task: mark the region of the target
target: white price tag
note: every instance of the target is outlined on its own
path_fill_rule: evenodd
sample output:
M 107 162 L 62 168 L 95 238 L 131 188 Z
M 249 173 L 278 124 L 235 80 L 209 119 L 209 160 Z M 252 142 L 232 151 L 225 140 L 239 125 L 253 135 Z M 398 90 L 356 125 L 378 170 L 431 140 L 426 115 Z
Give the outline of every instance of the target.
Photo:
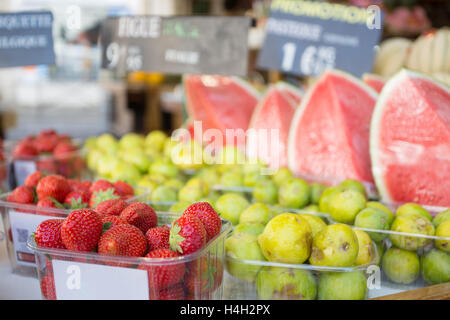
M 28 249 L 26 244 L 30 235 L 35 232 L 38 225 L 42 222 L 42 221 L 53 218 L 49 216 L 32 214 L 17 212 L 14 210 L 9 210 L 9 216 L 12 233 L 15 254 L 16 254 L 17 263 L 21 265 L 28 266 L 35 266 L 35 257 L 34 252 Z
M 149 292 L 147 271 L 131 268 L 114 267 L 110 266 L 59 260 L 52 260 L 55 283 L 56 297 L 60 300 L 149 300 Z
M 16 185 L 19 186 L 23 185 L 27 176 L 33 173 L 37 170 L 36 165 L 37 164 L 33 161 L 16 160 L 15 162 L 14 160 L 14 170 L 16 182 Z

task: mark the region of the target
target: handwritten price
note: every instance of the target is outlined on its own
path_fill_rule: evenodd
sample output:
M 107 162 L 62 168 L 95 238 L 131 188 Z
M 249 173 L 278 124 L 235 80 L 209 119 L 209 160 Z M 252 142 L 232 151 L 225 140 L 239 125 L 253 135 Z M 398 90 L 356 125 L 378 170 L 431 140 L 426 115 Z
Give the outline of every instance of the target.
M 117 67 L 121 61 L 124 61 L 126 69 L 129 71 L 133 71 L 140 70 L 143 64 L 143 59 L 140 47 L 134 46 L 121 45 L 116 42 L 111 42 L 108 46 L 106 50 L 106 56 L 108 63 L 108 68 L 112 69 Z

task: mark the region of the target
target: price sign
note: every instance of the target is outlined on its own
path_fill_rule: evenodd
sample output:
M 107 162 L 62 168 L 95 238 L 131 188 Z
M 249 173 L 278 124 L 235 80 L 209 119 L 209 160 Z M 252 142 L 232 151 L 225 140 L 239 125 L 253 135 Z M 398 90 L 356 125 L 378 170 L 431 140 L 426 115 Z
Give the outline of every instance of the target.
M 134 71 L 141 70 L 161 72 L 174 74 L 189 73 L 242 75 L 247 74 L 248 38 L 248 28 L 251 20 L 247 17 L 169 17 L 147 16 L 134 16 L 130 17 L 110 18 L 103 22 L 101 34 L 102 56 L 102 68 L 117 69 L 121 71 Z
M 53 14 L 49 11 L 29 11 L 17 13 L 0 13 L 0 68 L 9 67 L 33 65 L 46 64 L 55 64 L 55 58 L 53 44 L 52 28 L 53 22 Z
M 259 67 L 267 69 L 277 69 L 287 73 L 310 76 L 320 75 L 325 69 L 338 68 L 360 77 L 362 73 L 371 71 L 374 57 L 374 48 L 380 39 L 382 24 L 381 10 L 377 7 L 361 8 L 325 2 L 318 2 L 299 0 L 273 0 L 271 4 L 271 11 L 266 26 L 266 37 L 258 61 Z

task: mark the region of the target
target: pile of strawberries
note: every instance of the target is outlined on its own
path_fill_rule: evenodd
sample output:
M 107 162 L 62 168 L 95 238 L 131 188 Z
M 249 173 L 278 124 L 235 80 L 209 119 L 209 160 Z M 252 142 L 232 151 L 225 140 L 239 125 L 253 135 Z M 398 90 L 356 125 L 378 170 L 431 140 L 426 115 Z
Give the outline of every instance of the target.
M 12 155 L 13 160 L 21 159 L 22 160 L 36 160 L 37 170 L 48 173 L 60 174 L 66 177 L 76 177 L 85 168 L 85 164 L 81 156 L 76 152 L 78 148 L 67 134 L 59 134 L 53 129 L 41 131 L 37 136 L 28 136 L 16 144 L 13 150 Z M 36 159 L 37 156 L 43 156 L 38 158 Z
M 158 218 L 153 208 L 145 203 L 139 202 L 128 204 L 121 199 L 110 199 L 98 204 L 94 209 L 78 209 L 69 214 L 66 219 L 51 219 L 44 221 L 38 226 L 34 235 L 38 247 L 65 249 L 80 252 L 97 252 L 94 258 L 90 257 L 78 262 L 84 262 L 124 267 L 136 268 L 148 271 L 149 291 L 150 300 L 206 299 L 222 283 L 223 268 L 220 258 L 208 253 L 192 259 L 180 259 L 179 257 L 199 251 L 210 241 L 220 233 L 222 224 L 219 216 L 208 202 L 195 203 L 188 207 L 181 217 L 174 221 L 170 228 L 166 225 L 158 226 Z M 41 280 L 42 293 L 48 299 L 55 299 L 55 288 L 51 262 L 47 259 L 45 276 Z M 113 260 L 107 256 L 136 257 L 145 257 L 139 263 Z M 59 256 L 52 259 L 68 259 Z
M 71 179 L 67 179 L 60 175 L 51 174 L 46 176 L 43 172 L 37 171 L 27 176 L 25 180 L 25 184 L 14 189 L 7 197 L 7 201 L 16 203 L 34 205 L 40 208 L 50 208 L 73 209 L 93 208 L 99 203 L 105 200 L 112 199 L 119 199 L 126 200 L 134 195 L 134 188 L 122 180 L 112 183 L 101 179 L 94 182 Z M 36 209 L 35 212 L 30 212 L 30 210 L 25 210 L 29 213 L 41 213 L 40 209 Z

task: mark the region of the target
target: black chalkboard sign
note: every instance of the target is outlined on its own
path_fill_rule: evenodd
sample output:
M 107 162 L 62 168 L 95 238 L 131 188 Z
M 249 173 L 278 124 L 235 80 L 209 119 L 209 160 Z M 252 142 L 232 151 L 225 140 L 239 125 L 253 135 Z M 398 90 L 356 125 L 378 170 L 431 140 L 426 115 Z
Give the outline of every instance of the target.
M 0 68 L 22 66 L 45 64 L 55 64 L 55 59 L 53 44 L 52 26 L 53 24 L 53 14 L 49 11 L 26 11 L 28 12 L 6 13 L 0 13 Z
M 293 74 L 311 76 L 319 75 L 325 68 L 338 68 L 359 77 L 365 72 L 371 72 L 375 51 L 375 47 L 381 37 L 383 15 L 379 7 L 373 6 L 362 8 L 333 3 L 298 0 L 294 1 L 286 0 L 272 0 L 270 14 L 266 24 L 266 35 L 263 47 L 258 58 L 258 66 L 264 69 L 274 69 Z
M 226 17 L 182 16 L 170 17 L 148 16 L 127 16 L 129 17 L 109 18 L 103 22 L 101 31 L 102 63 L 103 68 L 118 69 L 125 71 L 135 71 L 140 70 L 160 72 L 172 74 L 192 73 L 213 74 L 225 74 L 242 76 L 247 73 L 248 39 L 248 29 L 250 25 L 250 17 Z

